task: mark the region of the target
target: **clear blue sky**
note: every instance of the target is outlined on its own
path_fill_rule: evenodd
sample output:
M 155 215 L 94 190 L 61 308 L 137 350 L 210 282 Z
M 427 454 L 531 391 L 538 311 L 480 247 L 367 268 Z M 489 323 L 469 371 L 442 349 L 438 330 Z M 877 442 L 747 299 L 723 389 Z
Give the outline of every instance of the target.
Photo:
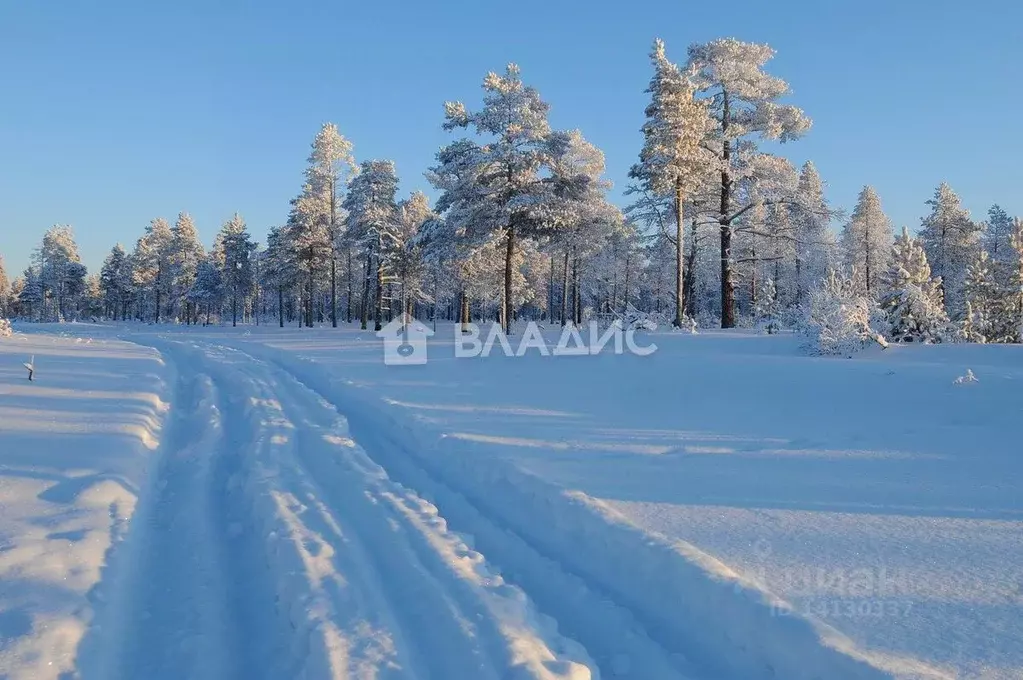
M 504 2 L 180 0 L 176 2 L 0 0 L 0 249 L 12 274 L 24 268 L 30 251 L 50 224 L 72 223 L 86 264 L 93 269 L 116 241 L 131 245 L 151 218 L 191 211 L 206 242 L 236 209 L 258 237 L 285 218 L 289 199 L 298 191 L 310 141 L 322 122 L 333 120 L 354 143 L 357 159 L 390 158 L 396 162 L 404 191 L 429 188 L 422 174 L 451 134 L 440 130 L 444 99 L 479 103 L 483 75 L 514 60 L 551 105 L 554 126 L 579 129 L 605 151 L 611 178 L 620 190 L 639 148 L 651 40 L 662 36 L 672 57 L 683 62 L 688 44 L 726 36 L 771 44 L 779 53 L 768 69 L 791 83 L 791 100 L 815 120 L 809 136 L 782 149 L 795 162 L 816 161 L 835 205 L 849 209 L 863 183 L 874 184 L 895 224 L 915 228 L 937 183 L 947 179 L 977 217 L 998 201 L 1012 214 L 1023 214 L 1023 140 L 1013 126 L 1023 108 L 1023 6 L 1011 0 L 861 0 L 857 2 L 667 1 L 634 3 L 556 0 Z

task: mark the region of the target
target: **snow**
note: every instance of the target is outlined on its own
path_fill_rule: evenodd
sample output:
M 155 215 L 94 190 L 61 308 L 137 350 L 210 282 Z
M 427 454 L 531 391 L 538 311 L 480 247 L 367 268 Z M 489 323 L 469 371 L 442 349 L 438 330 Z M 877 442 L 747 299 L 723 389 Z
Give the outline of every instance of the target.
M 162 421 L 167 411 L 166 368 L 156 351 L 136 345 L 105 339 L 16 334 L 0 341 L 0 675 L 15 678 L 54 678 L 75 666 L 76 649 L 88 629 L 94 605 L 103 601 L 108 550 L 121 542 L 158 446 Z M 34 356 L 36 382 L 28 382 L 24 365 Z
M 3 614 L 0 674 L 39 679 L 75 669 L 84 677 L 785 678 L 1016 678 L 1023 672 L 1023 505 L 1018 419 L 1023 350 L 1001 345 L 900 345 L 866 349 L 851 359 L 802 356 L 797 336 L 734 332 L 656 333 L 653 355 L 483 357 L 455 359 L 453 327 L 440 324 L 424 365 L 384 366 L 381 340 L 359 329 L 198 328 L 80 324 L 20 327 L 0 345 L 0 493 L 3 500 L 0 587 Z M 27 382 L 21 364 L 35 354 L 36 382 Z M 975 375 L 967 390 L 955 380 Z

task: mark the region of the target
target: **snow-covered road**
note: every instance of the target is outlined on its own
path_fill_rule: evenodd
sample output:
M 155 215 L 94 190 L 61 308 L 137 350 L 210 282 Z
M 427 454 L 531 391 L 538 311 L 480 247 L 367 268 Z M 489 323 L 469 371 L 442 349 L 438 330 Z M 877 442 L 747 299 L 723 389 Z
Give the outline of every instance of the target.
M 541 617 L 521 590 L 506 584 L 462 538 L 450 531 L 433 506 L 389 478 L 352 439 L 343 416 L 289 373 L 237 350 L 219 346 L 165 342 L 156 344 L 169 363 L 180 367 L 152 496 L 143 499 L 120 559 L 131 560 L 103 615 L 109 622 L 90 644 L 83 677 L 128 678 L 587 678 L 596 676 L 582 647 L 561 637 L 549 619 Z

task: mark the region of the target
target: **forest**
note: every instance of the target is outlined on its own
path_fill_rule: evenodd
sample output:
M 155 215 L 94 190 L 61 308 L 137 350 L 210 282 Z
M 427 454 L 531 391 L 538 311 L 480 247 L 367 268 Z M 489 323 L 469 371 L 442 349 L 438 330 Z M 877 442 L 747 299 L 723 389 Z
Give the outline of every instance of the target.
M 29 321 L 105 320 L 187 324 L 359 325 L 373 329 L 404 312 L 423 320 L 496 321 L 508 332 L 519 318 L 557 323 L 650 321 L 690 331 L 700 328 L 754 328 L 767 332 L 804 331 L 814 352 L 844 353 L 874 342 L 1023 342 L 1023 221 L 994 204 L 981 221 L 971 217 L 950 185 L 942 182 L 922 205 L 919 229 L 897 233 L 873 187 L 865 185 L 850 212 L 831 206 L 825 196 L 825 182 L 811 161 L 799 167 L 762 147 L 796 142 L 811 130 L 811 119 L 789 102 L 787 82 L 766 70 L 774 52 L 766 45 L 721 39 L 689 46 L 685 61 L 672 62 L 662 41 L 653 44 L 643 138 L 621 207 L 611 203 L 603 154 L 577 130 L 551 129 L 548 102 L 524 80 L 517 65 L 485 76 L 481 103 L 446 102 L 440 124 L 453 135 L 426 175 L 437 199 L 418 192 L 402 197 L 393 161 L 357 159 L 354 143 L 329 122 L 316 133 L 285 224 L 270 227 L 264 244 L 256 242 L 240 214 L 224 222 L 208 249 L 187 211 L 173 221 L 155 217 L 133 245 L 114 244 L 98 272 L 89 272 L 80 260 L 72 226 L 60 224 L 47 230 L 27 269 L 10 280 L 0 261 L 0 317 Z

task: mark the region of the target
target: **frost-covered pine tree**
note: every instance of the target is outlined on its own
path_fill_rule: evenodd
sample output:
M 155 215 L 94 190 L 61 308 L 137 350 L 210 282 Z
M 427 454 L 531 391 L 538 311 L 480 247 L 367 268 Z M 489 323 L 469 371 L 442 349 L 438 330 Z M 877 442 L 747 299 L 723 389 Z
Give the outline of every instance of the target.
M 880 297 L 880 307 L 886 318 L 887 327 L 885 335 L 891 340 L 897 342 L 941 342 L 949 339 L 949 321 L 943 304 L 940 280 L 932 278 L 926 255 L 920 243 L 909 235 L 905 227 L 893 246 L 890 266 L 886 278 L 886 292 Z
M 169 223 L 163 218 L 156 218 L 151 221 L 142 237 L 137 242 L 132 257 L 134 285 L 143 298 L 142 303 L 148 298 L 153 301 L 152 310 L 156 324 L 160 322 L 164 304 L 171 290 L 172 273 L 171 258 L 173 235 Z
M 10 312 L 11 298 L 11 285 L 4 264 L 4 259 L 0 254 L 0 318 L 6 318 Z
M 834 234 L 829 227 L 832 212 L 825 198 L 823 182 L 814 164 L 808 160 L 803 166 L 800 175 L 796 198 L 790 210 L 795 234 L 795 282 L 794 303 L 799 307 L 805 303 L 808 291 L 817 285 L 824 277 L 829 269 L 837 264 L 834 260 L 836 247 Z
M 849 355 L 863 348 L 878 336 L 871 326 L 871 301 L 851 278 L 845 278 L 834 270 L 830 270 L 821 284 L 810 292 L 807 313 L 803 328 L 806 337 L 805 346 L 809 353 L 827 355 Z
M 979 246 L 980 227 L 971 220 L 968 212 L 961 206 L 960 199 L 947 183 L 942 182 L 937 189 L 933 198 L 926 203 L 932 207 L 931 214 L 923 218 L 919 236 L 930 262 L 934 276 L 941 277 L 946 309 L 953 320 L 961 320 L 965 312 L 964 286 L 968 267 L 975 257 Z
M 118 243 L 111 250 L 103 262 L 100 274 L 99 284 L 103 299 L 104 315 L 117 321 L 119 314 L 121 320 L 126 320 L 133 293 L 133 279 L 131 261 L 122 245 Z
M 1010 265 L 1016 255 L 1011 243 L 1013 228 L 1013 219 L 997 204 L 991 207 L 988 212 L 988 219 L 982 231 L 981 242 L 981 247 L 988 252 L 990 258 L 996 269 L 1002 268 L 1002 265 Z
M 515 270 L 517 239 L 534 237 L 548 225 L 534 214 L 547 188 L 540 171 L 549 165 L 551 155 L 551 131 L 548 121 L 549 105 L 541 99 L 537 90 L 523 84 L 518 66 L 510 63 L 502 76 L 492 72 L 485 77 L 483 108 L 471 112 L 460 102 L 445 103 L 445 129 L 470 128 L 486 141 L 482 144 L 466 139 L 455 141 L 438 154 L 439 164 L 430 171 L 431 180 L 442 193 L 436 208 L 450 221 L 457 220 L 460 229 L 478 243 L 488 242 L 497 234 L 504 242 L 504 291 L 500 306 L 503 328 L 509 333 L 513 312 Z
M 325 222 L 326 238 L 330 251 L 329 259 L 330 273 L 330 317 L 332 326 L 337 328 L 337 269 L 342 241 L 344 218 L 342 211 L 343 192 L 349 181 L 358 171 L 352 151 L 352 143 L 339 133 L 337 126 L 332 123 L 325 123 L 313 141 L 306 177 L 309 187 L 308 200 L 318 200 L 322 203 L 316 211 Z M 348 275 L 351 283 L 351 258 L 349 254 L 348 261 L 349 270 Z
M 232 318 L 232 327 L 237 325 L 239 306 L 244 313 L 245 301 L 254 289 L 255 281 L 253 267 L 253 256 L 256 246 L 249 235 L 245 222 L 239 214 L 235 213 L 231 219 L 225 222 L 217 236 L 213 251 L 213 257 L 220 269 L 225 295 L 230 298 Z
M 603 153 L 588 141 L 577 131 L 557 135 L 562 141 L 552 153 L 550 191 L 545 197 L 544 218 L 550 223 L 548 251 L 559 256 L 562 276 L 560 295 L 562 325 L 569 317 L 577 323 L 582 321 L 581 286 L 587 261 L 596 255 L 623 221 L 621 213 L 607 201 L 606 193 L 610 185 L 603 177 L 605 162 Z M 515 299 L 529 299 L 516 288 L 514 292 Z
M 799 138 L 811 127 L 811 120 L 797 107 L 777 102 L 790 91 L 785 81 L 767 74 L 762 68 L 774 55 L 774 51 L 766 45 L 746 43 L 730 38 L 692 45 L 689 49 L 689 67 L 697 70 L 695 81 L 699 90 L 707 94 L 710 112 L 715 125 L 711 140 L 717 156 L 717 166 L 721 173 L 716 214 L 720 229 L 721 297 L 721 324 L 723 328 L 734 327 L 736 322 L 734 267 L 732 252 L 733 223 L 752 207 L 752 201 L 736 195 L 735 180 L 750 171 L 740 168 L 742 157 L 751 155 L 755 139 L 785 142 Z
M 844 262 L 847 271 L 857 273 L 855 281 L 861 291 L 869 297 L 877 297 L 881 292 L 884 279 L 888 270 L 893 240 L 893 231 L 891 221 L 883 211 L 879 197 L 873 187 L 865 186 L 861 191 L 850 220 L 844 226 L 841 235 L 841 245 Z
M 437 218 L 430 207 L 428 197 L 423 193 L 417 190 L 407 199 L 400 202 L 397 207 L 395 221 L 382 231 L 381 248 L 382 267 L 393 279 L 397 288 L 397 312 L 411 314 L 414 302 L 432 299 L 423 277 L 427 271 L 422 248 L 417 238 L 421 227 Z
M 264 264 L 262 269 L 263 285 L 274 292 L 277 300 L 276 305 L 280 327 L 284 328 L 285 318 L 285 297 L 287 293 L 290 298 L 290 291 L 297 282 L 299 274 L 293 251 L 288 241 L 287 228 L 274 227 L 269 230 L 267 238 L 267 247 L 263 256 Z
M 331 259 L 332 249 L 327 223 L 322 210 L 324 202 L 311 185 L 305 184 L 301 194 L 292 200 L 287 223 L 284 233 L 290 250 L 294 253 L 295 261 L 302 274 L 303 285 L 301 305 L 303 311 L 301 315 L 306 326 L 313 327 L 313 311 L 317 287 L 322 271 Z
M 38 320 L 43 318 L 44 312 L 44 289 L 40 274 L 40 270 L 38 264 L 33 264 L 24 270 L 21 280 L 20 290 L 17 291 L 16 300 L 18 311 L 18 316 L 30 320 Z M 18 289 L 17 282 L 14 288 Z
M 223 283 L 218 265 L 211 256 L 205 258 L 198 264 L 196 278 L 187 295 L 189 301 L 193 303 L 197 310 L 205 310 L 205 318 L 204 325 L 210 325 L 213 308 L 219 308 L 223 298 Z
M 674 326 L 683 327 L 684 307 L 684 205 L 703 184 L 715 161 L 704 145 L 711 128 L 706 101 L 695 99 L 695 88 L 689 76 L 667 58 L 663 40 L 656 39 L 651 54 L 654 74 L 646 91 L 651 94 L 651 101 L 645 111 L 646 121 L 642 129 L 644 140 L 639 163 L 631 169 L 630 176 L 639 181 L 653 194 L 670 197 L 673 202 L 674 235 L 669 237 L 675 244 L 675 311 Z
M 363 284 L 361 314 L 361 327 L 366 330 L 371 311 L 375 322 L 375 329 L 380 331 L 381 323 L 383 289 L 382 272 L 380 268 L 383 234 L 394 226 L 397 216 L 396 194 L 398 182 L 393 161 L 385 160 L 364 161 L 359 172 L 350 182 L 343 206 L 347 212 L 347 239 L 363 253 Z
M 775 317 L 784 309 L 794 305 L 796 296 L 796 266 L 798 240 L 791 218 L 791 207 L 787 204 L 772 204 L 769 208 L 766 220 L 764 278 L 769 279 L 773 290 L 773 301 L 776 306 Z
M 181 212 L 171 230 L 172 236 L 170 247 L 171 285 L 173 293 L 174 312 L 183 311 L 187 325 L 197 321 L 192 306 L 186 298 L 196 277 L 198 266 L 205 256 L 205 251 L 192 218 L 187 212 Z
M 42 292 L 42 302 L 44 318 L 62 321 L 77 314 L 77 303 L 79 298 L 85 291 L 86 268 L 81 262 L 72 228 L 68 225 L 56 225 L 45 233 L 39 250 L 35 253 Z
M 1014 336 L 1010 341 L 1019 343 L 1023 341 L 1023 218 L 1014 218 L 1012 229 L 1010 237 L 1010 244 L 1015 254 L 1011 263 L 1003 293 L 1003 302 L 1008 325 L 1015 331 Z
M 963 337 L 966 341 L 980 343 L 1013 341 L 1005 337 L 1011 333 L 1008 323 L 1002 289 L 997 280 L 991 259 L 986 250 L 980 250 L 974 261 L 969 267 L 964 285 L 965 307 L 964 316 L 961 324 Z

